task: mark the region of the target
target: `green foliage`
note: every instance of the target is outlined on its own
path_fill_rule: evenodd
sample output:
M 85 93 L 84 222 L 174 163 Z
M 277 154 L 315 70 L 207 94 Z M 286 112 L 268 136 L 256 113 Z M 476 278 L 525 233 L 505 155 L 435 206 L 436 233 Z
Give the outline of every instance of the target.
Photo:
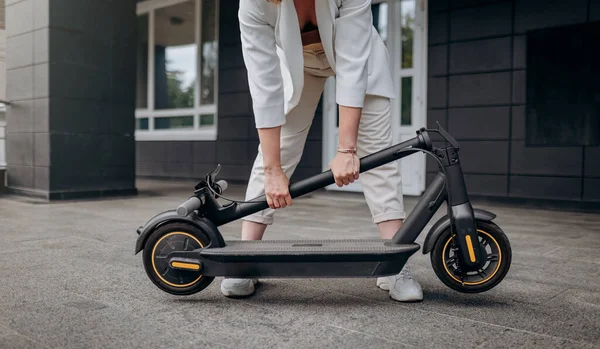
M 192 108 L 194 105 L 194 89 L 195 83 L 193 83 L 185 89 L 182 85 L 181 75 L 184 74 L 180 71 L 167 71 L 167 89 L 169 108 Z

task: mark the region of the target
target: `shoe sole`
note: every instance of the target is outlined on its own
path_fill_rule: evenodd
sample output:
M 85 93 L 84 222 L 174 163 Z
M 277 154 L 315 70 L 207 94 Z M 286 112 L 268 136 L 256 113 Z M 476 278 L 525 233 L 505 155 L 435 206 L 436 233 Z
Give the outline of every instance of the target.
M 251 286 L 241 292 L 240 291 L 239 289 L 234 289 L 236 290 L 225 288 L 221 286 L 221 290 L 222 294 L 226 297 L 233 298 L 237 298 L 246 297 L 251 295 L 254 294 L 255 290 L 255 285 L 259 284 L 258 283 L 258 280 L 253 280 Z
M 418 303 L 423 301 L 423 299 L 400 299 L 393 297 L 390 293 L 390 298 L 396 301 L 404 303 Z
M 389 291 L 390 290 L 389 283 L 385 282 L 381 283 L 378 283 L 377 286 L 378 287 L 382 290 L 387 291 Z

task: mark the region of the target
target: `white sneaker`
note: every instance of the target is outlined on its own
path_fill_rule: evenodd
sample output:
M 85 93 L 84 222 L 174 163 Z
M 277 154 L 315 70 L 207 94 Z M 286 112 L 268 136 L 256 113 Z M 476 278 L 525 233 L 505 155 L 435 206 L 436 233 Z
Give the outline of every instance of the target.
M 422 301 L 423 297 L 422 289 L 419 283 L 413 279 L 408 265 L 405 265 L 400 274 L 386 277 L 381 277 L 377 279 L 377 286 L 383 290 L 388 291 L 391 298 L 397 301 L 404 302 L 409 302 Z
M 221 291 L 224 296 L 229 297 L 239 297 L 248 296 L 254 293 L 256 285 L 258 281 L 257 279 L 241 279 L 227 278 L 222 281 L 221 286 Z

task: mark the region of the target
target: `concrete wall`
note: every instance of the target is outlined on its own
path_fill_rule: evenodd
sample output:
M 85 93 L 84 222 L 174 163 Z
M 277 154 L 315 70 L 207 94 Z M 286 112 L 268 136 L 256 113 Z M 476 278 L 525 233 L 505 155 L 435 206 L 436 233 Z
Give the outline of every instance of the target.
M 553 199 L 575 201 L 600 201 L 600 147 L 545 147 L 531 148 L 525 146 L 526 68 L 526 34 L 531 30 L 600 20 L 600 0 L 557 0 L 542 2 L 533 0 L 505 1 L 463 0 L 429 0 L 429 32 L 428 125 L 433 126 L 437 120 L 460 141 L 463 166 L 469 191 L 474 194 L 505 197 Z M 433 162 L 428 162 L 428 177 L 430 180 L 437 169 Z
M 256 156 L 259 142 L 257 131 L 255 127 L 251 101 L 247 79 L 247 74 L 242 57 L 239 27 L 237 16 L 237 5 L 228 1 L 221 1 L 219 28 L 219 92 L 218 115 L 218 141 L 202 142 L 174 141 L 166 142 L 137 142 L 137 174 L 141 176 L 181 178 L 201 178 L 219 163 L 223 166 L 219 178 L 247 183 L 253 162 Z M 321 154 L 322 122 L 321 111 L 319 108 L 309 135 L 303 158 L 293 178 L 297 180 L 321 172 Z
M 6 7 L 7 27 L 7 68 L 8 98 L 12 103 L 7 114 L 7 136 L 8 188 L 14 192 L 54 199 L 129 193 L 135 192 L 135 142 L 134 138 L 136 7 L 135 0 L 103 1 L 55 0 L 43 1 L 25 0 L 21 1 L 9 0 Z
M 5 0 L 0 0 L 0 100 L 6 100 L 6 75 L 5 56 L 6 44 L 5 21 Z M 4 108 L 0 108 L 0 170 L 4 169 L 6 165 L 5 141 L 6 125 L 6 117 Z M 4 175 L 0 175 L 0 188 L 4 187 Z

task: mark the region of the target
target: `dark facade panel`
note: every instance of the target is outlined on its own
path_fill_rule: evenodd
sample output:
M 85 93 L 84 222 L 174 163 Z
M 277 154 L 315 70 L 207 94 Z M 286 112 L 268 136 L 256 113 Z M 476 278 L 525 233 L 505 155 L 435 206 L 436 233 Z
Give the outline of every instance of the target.
M 476 72 L 500 70 L 505 70 L 510 68 L 511 64 L 511 37 L 483 40 L 455 43 L 450 45 L 450 74 L 455 74 L 471 72 Z
M 430 13 L 431 12 L 437 12 L 444 11 L 448 10 L 449 6 L 450 0 L 429 0 L 428 5 Z
M 590 0 L 590 7 L 589 20 L 592 21 L 596 21 L 600 20 L 600 0 Z
M 460 158 L 464 173 L 473 174 L 508 174 L 508 141 L 460 141 L 461 148 L 460 151 Z
M 219 67 L 221 71 L 232 69 L 239 69 L 237 68 L 245 69 L 243 57 L 241 54 L 241 45 L 232 45 L 221 48 L 221 53 L 222 57 L 220 57 L 219 62 Z
M 447 122 L 447 116 L 446 118 L 447 110 L 445 109 L 437 109 L 435 110 L 428 110 L 427 113 L 427 122 L 426 126 L 429 128 L 437 128 L 437 122 L 439 122 L 442 127 L 446 129 L 448 129 Z
M 207 174 L 215 169 L 217 165 L 216 163 L 212 164 L 198 163 L 194 163 L 193 165 L 192 174 L 191 178 L 199 180 L 204 178 Z M 222 172 L 219 173 L 219 178 L 223 178 L 221 174 Z
M 457 10 L 452 12 L 450 17 L 451 25 L 451 40 L 464 40 L 495 36 L 509 35 L 512 31 L 512 19 L 511 14 L 512 6 L 511 2 L 506 2 L 495 4 Z
M 163 162 L 136 162 L 136 174 L 139 176 L 162 177 L 165 176 L 165 167 L 167 164 Z
M 430 47 L 428 55 L 428 76 L 435 76 L 444 75 L 448 74 L 447 63 L 448 45 L 439 45 Z
M 192 148 L 193 150 L 193 163 L 210 164 L 215 164 L 217 160 L 216 155 L 216 143 L 208 141 L 204 141 L 200 142 L 193 142 Z
M 525 35 L 518 35 L 513 37 L 513 69 L 526 69 L 526 57 L 527 51 L 526 53 L 527 44 L 526 46 L 527 36 Z
M 219 104 L 218 115 L 219 119 L 229 117 L 243 116 L 248 115 L 248 111 L 253 109 L 251 109 L 252 104 L 251 99 L 249 92 L 242 92 L 238 93 L 233 93 L 223 94 L 219 96 Z
M 573 176 L 582 177 L 582 166 L 583 156 L 581 147 L 527 147 L 523 141 L 513 141 L 511 149 L 511 174 L 540 175 L 569 176 Z
M 111 82 L 107 76 L 107 72 L 87 67 L 81 66 L 76 63 L 52 63 L 52 76 L 61 77 L 60 79 L 51 79 L 49 88 L 52 93 L 52 97 L 57 97 L 73 99 L 82 99 L 98 101 L 108 101 L 112 95 Z M 69 83 L 63 83 L 66 79 Z
M 596 178 L 586 178 L 584 181 L 584 188 L 583 199 L 587 201 L 589 201 L 600 202 L 600 179 Z
M 136 142 L 136 146 L 138 150 L 137 161 L 145 163 L 159 162 L 161 163 L 166 162 L 166 148 L 163 144 L 163 142 Z
M 230 93 L 249 92 L 248 78 L 246 69 L 243 66 L 242 68 L 230 69 L 220 71 L 219 84 L 219 93 L 223 94 Z
M 239 24 L 237 20 L 237 6 L 228 8 L 224 11 L 224 3 L 221 4 L 221 9 L 219 27 L 219 38 L 220 44 L 224 47 L 228 46 L 241 45 L 241 36 L 240 31 Z
M 58 63 L 75 64 L 84 67 L 102 71 L 110 71 L 112 65 L 106 63 L 111 61 L 111 41 L 97 40 L 87 35 L 80 31 L 76 31 L 61 27 L 59 28 L 49 28 L 49 37 L 52 44 L 49 48 L 50 54 L 53 63 L 58 62 Z M 135 69 L 135 61 L 133 61 L 133 66 L 128 67 Z
M 227 118 L 223 118 L 219 120 L 218 129 L 218 140 L 248 140 L 248 130 L 254 126 L 249 124 L 253 123 L 252 121 L 252 115 L 244 115 L 246 116 Z
M 110 132 L 112 120 L 119 120 L 123 119 L 132 121 L 131 113 L 131 109 L 127 108 L 123 111 L 119 111 L 117 115 L 113 114 L 111 104 L 107 101 L 100 101 L 54 97 L 49 100 L 49 111 L 52 116 L 49 121 L 49 131 L 54 132 L 83 133 L 102 132 Z M 80 117 L 84 115 L 87 117 Z
M 600 147 L 585 147 L 585 171 L 584 176 L 589 177 L 596 177 L 600 178 Z
M 526 104 L 526 71 L 523 70 L 513 71 L 513 81 L 512 102 L 515 104 Z
M 64 1 L 53 2 L 49 8 L 49 18 L 51 27 L 59 26 L 68 30 L 81 33 L 91 39 L 101 42 L 110 43 L 113 37 L 112 33 L 115 24 L 112 19 L 116 11 L 127 11 L 128 14 L 135 13 L 135 1 L 122 1 L 120 6 L 113 6 L 113 2 L 105 1 L 92 1 L 92 2 L 76 0 L 62 0 Z M 128 9 L 123 8 L 126 3 L 129 3 Z
M 241 165 L 227 164 L 223 164 L 219 176 L 220 178 L 243 183 L 247 184 L 250 176 L 252 165 Z
M 165 151 L 165 162 L 170 164 L 177 163 L 193 163 L 193 143 L 188 141 L 171 141 L 169 142 L 162 142 L 162 146 L 164 147 Z
M 223 164 L 232 165 L 243 165 L 247 164 L 248 157 L 248 153 L 251 149 L 248 149 L 247 142 L 241 141 L 220 141 L 217 145 L 217 150 L 216 154 L 217 160 Z
M 452 8 L 455 9 L 463 7 L 469 7 L 471 6 L 484 4 L 493 3 L 507 1 L 505 0 L 450 0 Z
M 448 13 L 432 13 L 429 18 L 429 24 L 428 33 L 429 37 L 428 44 L 431 45 L 444 44 L 448 42 Z
M 193 170 L 194 168 L 193 163 L 187 162 L 183 163 L 168 163 L 164 164 L 164 176 L 172 178 L 191 178 L 196 177 Z
M 449 106 L 454 107 L 480 106 L 506 104 L 510 104 L 510 73 L 489 73 L 487 74 L 475 74 L 455 76 L 450 76 L 449 99 Z
M 320 168 L 322 165 L 322 142 L 318 141 L 307 141 L 304 148 L 302 158 L 300 163 L 301 163 L 303 167 L 316 167 Z
M 508 177 L 505 175 L 487 175 L 469 174 L 465 174 L 465 181 L 467 189 L 470 194 L 490 196 L 507 196 L 507 187 Z
M 438 128 L 437 123 L 439 123 L 444 129 L 448 130 L 447 117 L 447 109 L 437 109 L 433 110 L 427 110 L 427 121 L 426 128 Z M 438 135 L 432 132 L 430 135 L 433 141 L 436 142 L 442 141 L 442 138 Z M 429 157 L 427 157 L 427 161 L 429 161 Z M 434 169 L 437 168 L 435 164 Z M 431 161 L 435 161 L 432 158 Z M 428 170 L 429 168 L 429 162 L 428 164 Z
M 482 107 L 480 108 L 454 108 L 449 110 L 449 130 L 454 137 L 459 140 L 463 139 L 478 140 L 509 140 L 509 135 L 510 107 Z
M 525 140 L 525 106 L 512 106 L 512 140 Z
M 566 146 L 585 145 L 600 145 L 600 118 L 594 117 L 600 113 L 600 88 L 598 84 L 600 77 L 600 51 L 598 44 L 600 40 L 600 21 L 595 23 L 540 30 L 528 34 L 528 61 L 529 67 L 527 71 L 527 144 L 532 145 Z
M 587 16 L 588 0 L 557 0 L 545 1 L 541 7 L 539 0 L 521 0 L 516 2 L 515 15 L 515 31 L 518 33 L 524 33 L 529 30 L 552 27 L 581 23 L 586 22 Z
M 447 105 L 447 77 L 441 78 L 428 78 L 428 93 L 427 97 L 428 103 L 428 108 L 445 108 Z
M 549 177 L 523 176 L 510 176 L 510 191 L 509 195 L 512 197 L 523 198 L 555 199 L 566 200 L 581 200 L 581 178 Z

